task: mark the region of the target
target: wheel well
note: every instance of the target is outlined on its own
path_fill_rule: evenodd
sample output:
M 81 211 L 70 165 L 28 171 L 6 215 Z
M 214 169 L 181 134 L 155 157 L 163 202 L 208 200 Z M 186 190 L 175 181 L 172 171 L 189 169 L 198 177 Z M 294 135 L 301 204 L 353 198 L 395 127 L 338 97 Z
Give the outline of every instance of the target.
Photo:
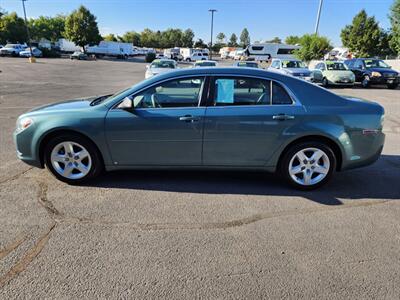
M 280 156 L 278 162 L 278 166 L 281 166 L 280 165 L 285 153 L 293 146 L 296 144 L 306 142 L 319 142 L 323 143 L 327 145 L 331 148 L 334 153 L 336 160 L 337 160 L 336 171 L 340 171 L 342 164 L 342 153 L 339 146 L 338 146 L 336 142 L 331 139 L 324 136 L 312 135 L 308 136 L 302 137 L 293 141 L 285 147 Z
M 59 130 L 53 131 L 47 134 L 42 140 L 39 147 L 39 157 L 42 167 L 44 167 L 44 150 L 48 142 L 53 138 L 63 134 L 70 134 L 79 136 L 88 140 L 95 147 L 99 154 L 101 160 L 104 165 L 104 160 L 101 152 L 95 143 L 87 136 L 79 132 L 72 130 L 66 130 L 62 129 L 64 130 Z

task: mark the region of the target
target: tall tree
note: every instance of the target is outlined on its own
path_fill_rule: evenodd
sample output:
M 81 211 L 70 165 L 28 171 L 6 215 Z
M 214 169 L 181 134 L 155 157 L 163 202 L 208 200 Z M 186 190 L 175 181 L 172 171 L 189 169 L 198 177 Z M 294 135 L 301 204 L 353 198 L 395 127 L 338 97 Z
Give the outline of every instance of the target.
M 54 42 L 63 37 L 64 35 L 65 21 L 66 17 L 62 15 L 58 15 L 54 17 L 50 17 L 40 16 L 34 20 L 33 18 L 28 21 L 28 25 L 30 29 L 31 37 L 34 40 L 38 41 L 43 38 Z
M 223 32 L 221 32 L 216 36 L 217 40 L 217 43 L 221 43 L 221 44 L 225 42 L 226 36 Z
M 240 38 L 240 43 L 243 48 L 247 47 L 250 43 L 250 36 L 248 31 L 247 28 L 244 28 L 241 33 Z
M 206 48 L 207 46 L 201 38 L 200 38 L 194 43 L 194 47 L 197 48 Z
M 400 55 L 400 0 L 395 0 L 391 7 L 390 12 L 390 16 L 389 14 L 391 25 L 391 37 L 389 43 L 390 46 L 393 51 L 399 55 Z
M 300 42 L 301 48 L 295 51 L 295 55 L 300 59 L 308 62 L 315 59 L 322 59 L 324 55 L 332 49 L 330 42 L 327 37 L 320 36 L 313 34 L 305 34 L 300 38 Z
M 104 41 L 111 41 L 116 42 L 118 41 L 117 37 L 114 34 L 110 33 L 112 34 L 108 34 L 102 37 Z
M 15 12 L 8 14 L 4 13 L 0 18 L 0 43 L 15 42 L 23 43 L 27 41 L 26 30 L 24 20 L 18 16 Z
M 187 29 L 183 32 L 182 39 L 182 47 L 186 47 L 191 48 L 193 45 L 194 33 L 192 29 Z
M 140 35 L 140 34 L 134 31 L 128 31 L 122 36 L 122 40 L 127 43 L 131 43 L 135 46 L 141 46 Z
M 293 35 L 286 37 L 285 42 L 285 43 L 291 45 L 295 45 L 300 43 L 300 37 L 298 36 L 294 36 Z
M 381 50 L 379 47 L 382 31 L 374 17 L 368 17 L 368 16 L 365 10 L 361 10 L 353 19 L 352 24 L 346 26 L 342 29 L 341 33 L 341 37 L 343 45 L 348 48 L 352 52 L 362 57 L 367 57 L 374 56 L 380 54 Z
M 80 6 L 77 10 L 73 11 L 66 19 L 65 28 L 65 32 L 66 38 L 72 41 L 76 44 L 82 47 L 85 52 L 84 46 L 91 44 L 98 44 L 101 40 L 101 38 L 95 16 L 87 9 L 83 6 Z
M 230 37 L 228 44 L 228 46 L 233 47 L 237 47 L 238 45 L 237 40 L 238 40 L 236 35 L 237 34 L 233 33 L 232 34 Z

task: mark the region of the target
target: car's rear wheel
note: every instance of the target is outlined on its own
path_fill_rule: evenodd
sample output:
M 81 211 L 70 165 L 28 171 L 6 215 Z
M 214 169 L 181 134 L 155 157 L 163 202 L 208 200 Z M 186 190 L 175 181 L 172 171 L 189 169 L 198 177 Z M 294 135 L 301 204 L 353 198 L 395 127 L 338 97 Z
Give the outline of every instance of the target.
M 305 190 L 311 190 L 321 186 L 328 182 L 336 168 L 336 158 L 334 153 L 328 145 L 318 142 L 305 142 L 292 146 L 284 155 L 280 167 L 280 171 L 284 178 L 293 186 L 298 189 Z
M 186 61 L 189 62 L 192 60 L 189 58 L 187 58 Z
M 397 83 L 392 83 L 394 84 L 389 84 L 386 86 L 390 89 L 396 89 L 397 88 L 399 84 Z
M 87 139 L 78 135 L 68 134 L 51 139 L 46 145 L 44 153 L 45 163 L 47 167 L 56 178 L 69 184 L 76 184 L 81 183 L 97 176 L 100 174 L 103 168 L 101 157 L 96 147 Z
M 322 85 L 326 88 L 329 87 L 329 82 L 325 76 L 322 81 Z

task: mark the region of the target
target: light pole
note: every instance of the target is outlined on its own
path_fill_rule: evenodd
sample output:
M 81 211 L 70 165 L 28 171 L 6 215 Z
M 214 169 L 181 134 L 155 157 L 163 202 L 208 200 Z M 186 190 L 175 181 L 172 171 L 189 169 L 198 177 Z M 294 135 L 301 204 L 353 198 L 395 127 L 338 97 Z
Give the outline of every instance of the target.
M 28 41 L 28 45 L 30 49 L 30 57 L 32 58 L 33 56 L 32 49 L 30 41 L 30 34 L 27 21 L 25 5 L 24 2 L 28 0 L 21 0 L 22 2 L 24 14 L 25 23 L 27 35 Z
M 217 10 L 215 9 L 209 9 L 209 12 L 211 12 L 211 34 L 210 49 L 210 59 L 212 59 L 212 51 L 213 41 L 212 43 L 213 35 L 213 17 L 215 12 L 217 12 Z
M 315 28 L 315 35 L 318 35 L 318 31 L 320 19 L 321 12 L 322 8 L 323 0 L 320 0 L 319 5 L 317 16 L 317 18 Z

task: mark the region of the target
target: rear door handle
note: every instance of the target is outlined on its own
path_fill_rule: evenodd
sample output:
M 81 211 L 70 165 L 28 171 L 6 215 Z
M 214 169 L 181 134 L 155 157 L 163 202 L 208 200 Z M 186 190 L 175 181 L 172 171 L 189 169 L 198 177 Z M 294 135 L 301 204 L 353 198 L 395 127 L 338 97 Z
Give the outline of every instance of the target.
M 189 123 L 192 122 L 196 122 L 200 120 L 200 118 L 199 117 L 195 117 L 191 115 L 187 115 L 179 117 L 179 120 L 182 121 Z
M 275 120 L 283 120 L 281 121 L 288 120 L 292 120 L 296 117 L 292 115 L 281 114 L 277 114 L 279 115 L 274 115 L 272 118 Z

